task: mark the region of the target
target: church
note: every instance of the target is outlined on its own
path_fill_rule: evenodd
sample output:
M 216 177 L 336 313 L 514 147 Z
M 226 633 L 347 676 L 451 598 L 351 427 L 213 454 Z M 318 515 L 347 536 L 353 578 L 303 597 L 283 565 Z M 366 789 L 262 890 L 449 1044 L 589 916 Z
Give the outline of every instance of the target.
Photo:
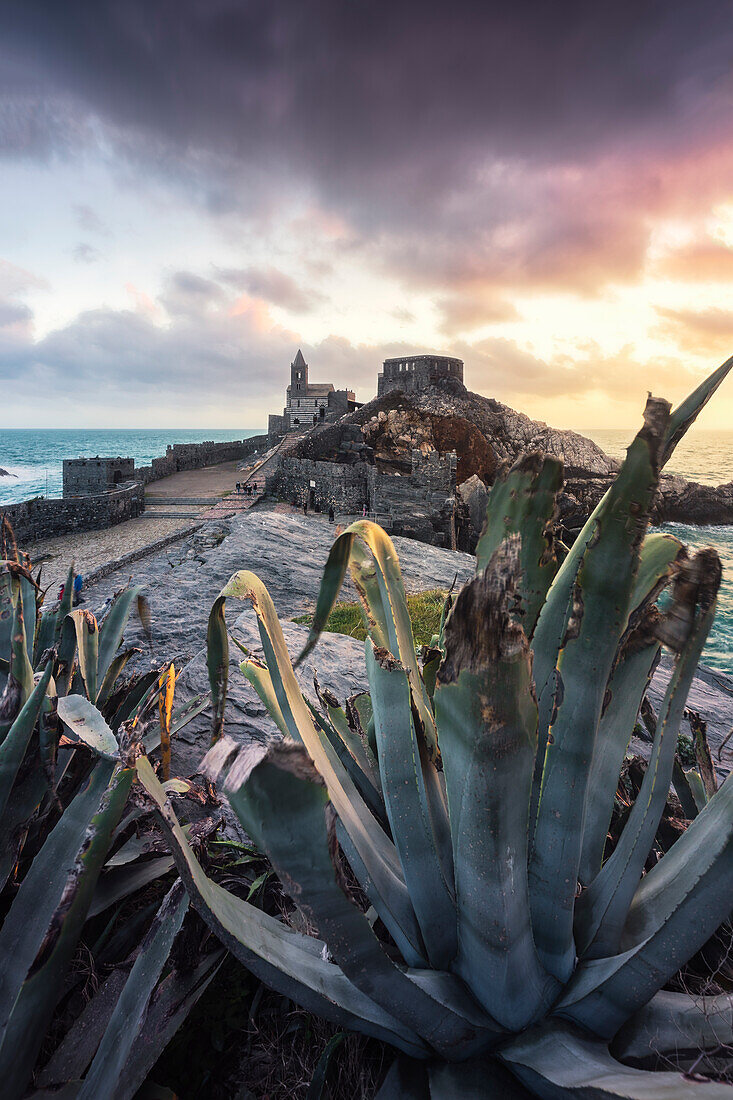
M 358 407 L 354 392 L 349 390 L 336 390 L 332 383 L 313 383 L 309 381 L 309 367 L 303 356 L 300 348 L 291 364 L 290 383 L 286 391 L 286 402 L 282 416 L 269 415 L 268 433 L 271 437 L 292 431 L 310 428 L 319 423 L 331 422 Z

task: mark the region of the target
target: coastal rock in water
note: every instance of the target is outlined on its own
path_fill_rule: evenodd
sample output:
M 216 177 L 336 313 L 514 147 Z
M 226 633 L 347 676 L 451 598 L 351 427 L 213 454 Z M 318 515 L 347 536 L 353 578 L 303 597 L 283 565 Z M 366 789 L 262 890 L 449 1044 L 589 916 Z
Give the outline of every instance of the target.
M 17 479 L 18 475 L 12 473 L 4 468 L 0 467 L 0 477 L 13 477 Z

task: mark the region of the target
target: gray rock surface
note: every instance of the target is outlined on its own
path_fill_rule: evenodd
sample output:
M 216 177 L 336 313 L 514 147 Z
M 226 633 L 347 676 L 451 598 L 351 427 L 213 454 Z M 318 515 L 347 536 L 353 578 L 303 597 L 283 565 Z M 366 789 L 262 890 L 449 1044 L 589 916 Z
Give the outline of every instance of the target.
M 153 649 L 150 653 L 139 625 L 132 619 L 125 644 L 137 644 L 144 650 L 138 663 L 157 662 L 178 654 L 177 666 L 185 665 L 177 689 L 177 703 L 208 689 L 205 655 L 206 625 L 212 602 L 233 573 L 242 568 L 256 572 L 268 587 L 281 620 L 291 655 L 298 653 L 307 635 L 307 628 L 289 621 L 314 608 L 324 565 L 336 532 L 325 518 L 257 509 L 236 517 L 205 525 L 192 538 L 135 563 L 132 581 L 144 585 L 152 610 Z M 327 634 L 297 672 L 303 691 L 313 699 L 313 673 L 342 700 L 365 686 L 363 643 L 341 635 Z M 474 557 L 407 539 L 395 538 L 406 588 L 412 592 L 463 584 L 474 572 Z M 688 702 L 707 721 L 710 744 L 721 775 L 733 768 L 733 738 L 717 760 L 718 749 L 733 726 L 733 682 L 721 673 L 700 666 Z M 240 652 L 232 645 L 226 731 L 237 740 L 268 737 L 274 729 L 254 691 L 239 670 Z M 175 746 L 174 771 L 183 775 L 194 774 L 207 747 L 211 717 L 205 712 L 181 732 Z M 232 600 L 226 615 L 236 638 L 256 654 L 260 643 L 253 609 Z M 109 575 L 88 591 L 85 606 L 96 611 L 107 597 L 130 580 L 130 569 Z M 671 672 L 671 660 L 664 658 L 649 690 L 653 705 L 658 708 Z M 354 588 L 347 581 L 342 598 L 356 599 Z M 648 755 L 648 746 L 634 739 L 632 748 Z
M 258 508 L 231 519 L 207 524 L 188 539 L 110 575 L 87 590 L 85 606 L 97 612 L 107 598 L 130 581 L 144 585 L 152 615 L 153 648 L 151 653 L 138 622 L 132 616 L 124 643 L 142 647 L 138 666 L 176 657 L 177 668 L 187 664 L 177 686 L 177 702 L 208 689 L 204 652 L 208 614 L 218 593 L 235 572 L 244 568 L 255 572 L 267 586 L 284 627 L 288 644 L 300 645 L 308 630 L 289 621 L 314 609 L 325 563 L 336 532 L 326 518 Z M 394 539 L 407 591 L 414 592 L 463 584 L 474 572 L 474 557 L 399 537 Z M 299 671 L 306 691 L 313 695 L 312 668 L 320 668 L 321 681 L 341 699 L 357 690 L 363 675 L 363 644 L 340 635 L 328 634 Z M 270 727 L 255 693 L 238 669 L 240 654 L 232 645 L 231 689 L 227 714 L 227 730 L 232 736 L 263 735 Z M 206 747 L 210 719 L 206 713 L 182 731 L 174 768 L 182 775 L 196 768 Z M 231 600 L 226 617 L 244 646 L 259 648 L 254 612 L 243 604 Z M 345 600 L 358 598 L 349 579 L 342 590 Z

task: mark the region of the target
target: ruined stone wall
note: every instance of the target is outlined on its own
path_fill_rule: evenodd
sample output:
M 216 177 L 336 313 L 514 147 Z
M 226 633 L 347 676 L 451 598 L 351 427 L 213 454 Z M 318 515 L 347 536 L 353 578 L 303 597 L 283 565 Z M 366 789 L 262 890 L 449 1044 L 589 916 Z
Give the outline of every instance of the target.
M 360 514 L 365 504 L 369 512 L 378 514 L 380 523 L 394 533 L 449 547 L 455 544 L 455 497 L 457 460 L 455 453 L 441 455 L 435 451 L 423 452 L 416 448 L 411 455 L 411 474 L 402 476 L 380 471 L 373 465 L 363 461 L 350 464 L 296 457 L 282 457 L 277 470 L 267 481 L 267 490 L 300 507 L 307 498 L 310 507 L 318 506 L 324 512 L 332 504 L 338 513 Z
M 322 511 L 327 511 L 332 503 L 337 512 L 360 513 L 364 505 L 368 503 L 369 484 L 368 479 L 373 468 L 364 463 L 349 465 L 316 460 L 283 457 L 276 472 L 267 484 L 268 492 L 275 492 L 288 502 L 301 505 L 307 498 L 311 507 L 319 506 Z
M 434 450 L 424 454 L 418 449 L 412 451 L 412 474 L 402 476 L 380 472 L 374 467 L 369 467 L 371 474 L 370 504 L 373 511 L 390 514 L 391 533 L 415 538 L 437 545 L 453 547 L 455 543 L 455 499 L 457 459 L 455 453 L 441 455 Z
M 144 487 L 139 481 L 115 491 L 64 498 L 36 498 L 8 506 L 0 510 L 0 514 L 6 515 L 13 527 L 16 537 L 21 545 L 29 545 L 39 540 L 73 532 L 106 528 L 141 514 L 144 510 Z
M 386 359 L 383 364 L 383 369 L 378 375 L 377 398 L 391 391 L 414 392 L 418 393 L 431 386 L 438 385 L 447 379 L 453 379 L 463 383 L 463 362 L 457 358 L 433 355 L 419 355 Z

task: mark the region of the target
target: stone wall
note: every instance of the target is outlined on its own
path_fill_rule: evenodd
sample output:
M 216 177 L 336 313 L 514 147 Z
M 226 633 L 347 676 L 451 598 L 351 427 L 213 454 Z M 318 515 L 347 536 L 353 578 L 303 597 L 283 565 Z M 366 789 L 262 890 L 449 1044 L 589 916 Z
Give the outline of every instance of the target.
M 11 523 L 19 543 L 27 545 L 42 539 L 77 531 L 103 529 L 139 515 L 144 511 L 144 487 L 139 481 L 114 491 L 66 498 L 36 498 L 8 506 L 0 510 Z
M 457 358 L 433 355 L 419 355 L 386 359 L 383 363 L 383 369 L 378 375 L 377 398 L 391 391 L 414 392 L 418 393 L 431 386 L 435 386 L 448 379 L 453 379 L 463 384 L 463 361 Z
M 153 459 L 151 465 L 146 467 L 139 467 L 135 470 L 134 477 L 146 484 L 182 471 L 201 468 L 246 458 L 255 451 L 264 451 L 268 445 L 268 436 L 264 434 L 239 441 L 223 442 L 219 443 L 211 441 L 169 445 L 164 456 Z
M 411 472 L 402 476 L 380 471 L 373 465 L 361 460 L 352 464 L 283 456 L 276 471 L 267 481 L 267 491 L 301 507 L 307 499 L 309 507 L 327 511 L 332 504 L 338 513 L 360 514 L 365 504 L 369 512 L 378 514 L 380 523 L 393 532 L 434 544 L 455 547 L 455 519 L 456 455 L 414 449 L 411 456 Z
M 84 495 L 93 495 L 113 490 L 134 478 L 134 459 L 119 457 L 103 457 L 97 456 L 72 459 L 64 459 L 62 464 L 63 476 L 63 497 L 70 497 Z
M 391 515 L 390 526 L 392 533 L 455 549 L 455 499 L 457 459 L 455 453 L 440 455 L 436 450 L 425 453 L 417 449 L 412 451 L 411 475 L 384 474 L 372 466 L 372 489 L 370 494 L 372 511 Z
M 373 468 L 363 463 L 348 466 L 327 461 L 282 457 L 276 472 L 267 482 L 267 492 L 276 492 L 287 501 L 301 506 L 307 498 L 310 508 L 319 507 L 321 511 L 327 511 L 332 504 L 338 512 L 360 513 L 364 505 L 369 503 L 369 476 Z

